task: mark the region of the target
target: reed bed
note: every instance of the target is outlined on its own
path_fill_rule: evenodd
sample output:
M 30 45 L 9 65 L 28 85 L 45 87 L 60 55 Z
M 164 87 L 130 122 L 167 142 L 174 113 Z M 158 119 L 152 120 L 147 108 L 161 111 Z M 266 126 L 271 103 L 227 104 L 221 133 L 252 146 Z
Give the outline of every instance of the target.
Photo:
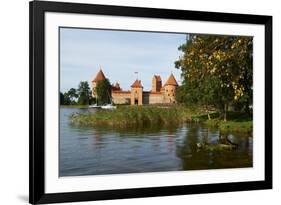
M 158 125 L 166 125 L 177 124 L 185 122 L 192 122 L 192 115 L 197 113 L 185 107 L 179 106 L 166 107 L 148 106 L 122 106 L 114 110 L 99 110 L 93 113 L 90 112 L 86 113 L 75 113 L 70 116 L 71 123 L 84 126 L 106 126 L 122 127 L 141 126 L 147 126 L 155 124 Z
M 207 115 L 204 111 L 196 108 L 188 108 L 184 106 L 137 106 L 120 106 L 113 110 L 97 110 L 96 112 L 78 113 L 74 113 L 70 116 L 70 120 L 71 124 L 81 126 L 103 127 L 122 128 L 128 128 L 161 126 L 165 126 L 167 127 L 181 124 L 182 123 L 202 123 L 206 126 L 219 128 L 218 129 L 223 132 L 236 132 L 251 133 L 253 128 L 253 123 L 251 118 L 245 116 L 240 113 L 229 113 L 230 119 L 226 122 L 218 118 L 218 113 L 215 112 L 210 115 L 213 118 L 209 121 Z

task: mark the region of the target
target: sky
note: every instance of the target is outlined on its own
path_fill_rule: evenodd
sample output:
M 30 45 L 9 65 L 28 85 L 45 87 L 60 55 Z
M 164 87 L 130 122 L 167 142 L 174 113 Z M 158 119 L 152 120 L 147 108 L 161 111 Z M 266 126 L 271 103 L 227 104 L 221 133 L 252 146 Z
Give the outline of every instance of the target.
M 123 90 L 129 90 L 132 83 L 138 78 L 142 83 L 144 90 L 150 91 L 151 87 L 153 75 L 161 75 L 163 85 L 172 72 L 180 85 L 181 80 L 180 75 L 181 71 L 175 68 L 174 63 L 182 53 L 177 48 L 185 42 L 186 38 L 186 34 L 179 34 L 148 32 L 120 31 L 88 29 L 64 28 L 60 28 L 60 89 L 63 93 L 71 88 L 77 88 L 80 81 L 88 81 L 90 85 L 97 72 L 101 68 L 108 79 L 112 84 L 118 82 Z

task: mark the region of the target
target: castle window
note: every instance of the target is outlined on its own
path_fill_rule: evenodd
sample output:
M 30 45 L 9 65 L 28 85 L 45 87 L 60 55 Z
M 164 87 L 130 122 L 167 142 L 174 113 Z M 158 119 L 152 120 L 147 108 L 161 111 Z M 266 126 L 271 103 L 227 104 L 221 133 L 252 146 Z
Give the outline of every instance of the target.
M 167 95 L 170 96 L 170 94 Z

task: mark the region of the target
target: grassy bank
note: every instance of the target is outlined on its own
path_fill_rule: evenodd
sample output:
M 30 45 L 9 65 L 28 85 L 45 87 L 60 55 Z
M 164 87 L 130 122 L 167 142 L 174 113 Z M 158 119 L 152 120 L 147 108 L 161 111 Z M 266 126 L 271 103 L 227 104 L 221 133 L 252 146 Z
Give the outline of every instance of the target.
M 219 115 L 218 113 L 214 113 L 210 114 L 211 120 L 208 120 L 208 116 L 204 114 L 202 115 L 197 116 L 193 116 L 193 120 L 199 121 L 203 123 L 209 127 L 214 127 L 218 128 L 221 132 L 239 132 L 248 133 L 252 132 L 253 126 L 253 124 L 252 117 L 246 114 L 247 113 L 235 112 L 229 112 L 227 113 L 228 119 L 229 120 L 225 121 L 219 119 Z
M 110 111 L 104 110 L 99 110 L 95 113 L 77 114 L 73 114 L 70 119 L 72 123 L 88 126 L 94 126 L 103 125 L 119 127 L 142 126 L 151 125 L 155 124 L 164 125 L 169 125 L 192 121 L 192 115 L 199 114 L 197 111 L 189 109 L 184 107 L 178 106 L 169 107 L 147 106 L 121 106 L 114 110 Z
M 206 126 L 219 128 L 221 131 L 226 132 L 230 131 L 235 132 L 252 132 L 252 119 L 244 114 L 231 112 L 228 114 L 229 120 L 225 122 L 218 119 L 218 113 L 214 113 L 210 114 L 211 120 L 208 120 L 208 115 L 198 108 L 189 108 L 182 106 L 158 107 L 160 106 L 121 106 L 114 110 L 110 111 L 106 110 L 99 110 L 94 113 L 74 113 L 70 118 L 71 123 L 78 125 L 85 126 L 105 126 L 123 128 L 129 127 L 150 126 L 160 125 L 169 126 L 186 122 L 195 123 L 204 123 Z
M 240 122 L 234 121 L 230 121 L 212 120 L 208 120 L 204 122 L 207 126 L 212 127 L 218 127 L 220 131 L 225 133 L 230 132 L 236 132 L 247 133 L 251 133 L 252 131 L 253 126 L 253 122 L 251 121 L 244 121 Z

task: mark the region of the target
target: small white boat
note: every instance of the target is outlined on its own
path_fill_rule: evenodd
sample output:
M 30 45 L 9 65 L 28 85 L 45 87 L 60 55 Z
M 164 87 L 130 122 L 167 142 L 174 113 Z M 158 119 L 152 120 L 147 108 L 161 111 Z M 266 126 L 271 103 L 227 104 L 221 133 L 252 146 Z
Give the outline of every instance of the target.
M 112 99 L 108 93 L 110 100 L 111 103 L 110 104 L 102 105 L 97 105 L 98 99 L 97 97 L 96 102 L 97 103 L 93 105 L 89 105 L 89 108 L 101 109 L 99 108 L 103 109 L 110 110 L 116 109 L 116 106 L 113 106 L 112 103 Z
M 109 104 L 101 106 L 102 110 L 103 109 L 111 110 L 116 109 L 116 106 L 113 106 L 112 104 Z
M 90 105 L 87 107 L 91 108 L 95 108 L 98 109 L 102 107 L 102 106 L 95 104 L 94 105 Z

